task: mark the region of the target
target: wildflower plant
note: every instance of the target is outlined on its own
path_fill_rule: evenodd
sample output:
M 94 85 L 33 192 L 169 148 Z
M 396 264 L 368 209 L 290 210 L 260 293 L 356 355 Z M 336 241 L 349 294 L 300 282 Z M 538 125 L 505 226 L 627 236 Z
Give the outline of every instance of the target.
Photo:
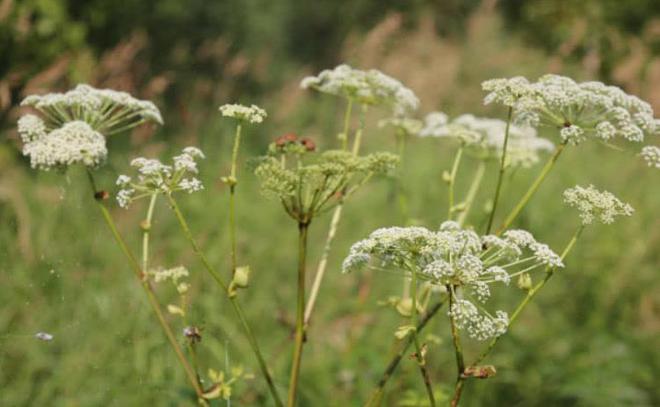
M 170 194 L 180 191 L 191 193 L 204 189 L 202 182 L 196 177 L 198 173 L 197 160 L 205 158 L 204 153 L 196 147 L 185 147 L 180 154 L 173 157 L 172 164 L 164 164 L 157 159 L 136 158 L 131 161 L 131 166 L 137 169 L 137 176 L 134 178 L 123 174 L 118 176 L 116 183 L 121 189 L 117 193 L 116 198 L 120 207 L 127 208 L 133 202 L 143 198 L 150 197 L 156 194 Z
M 444 306 L 457 369 L 451 406 L 458 406 L 467 379 L 486 379 L 497 373 L 495 366 L 481 364 L 551 277 L 570 264 L 565 260 L 586 228 L 598 223 L 609 224 L 634 212 L 630 205 L 593 186 L 567 188 L 563 196 L 566 205 L 578 211 L 577 229 L 559 254 L 536 239 L 530 231 L 509 228 L 551 171 L 564 148 L 592 139 L 612 144 L 621 141 L 640 143 L 660 129 L 649 104 L 614 87 L 597 82 L 579 82 L 557 75 L 545 75 L 535 82 L 519 77 L 486 81 L 482 86 L 487 93 L 484 102 L 501 104 L 508 109 L 507 121 L 465 114 L 452 118 L 434 111 L 422 121 L 412 116 L 420 103 L 414 93 L 399 81 L 376 70 L 360 70 L 342 65 L 304 79 L 300 86 L 345 99 L 346 107 L 338 148 L 319 151 L 314 140 L 287 133 L 268 146 L 267 153 L 254 161 L 254 171 L 264 196 L 279 203 L 298 228 L 296 319 L 287 406 L 294 407 L 298 398 L 303 349 L 310 320 L 346 200 L 374 177 L 394 173 L 405 153 L 405 143 L 415 136 L 450 140 L 458 146 L 450 170 L 442 176 L 449 185 L 447 211 L 438 230 L 417 226 L 379 228 L 351 247 L 341 266 L 344 273 L 366 270 L 399 274 L 408 290 L 401 299 L 392 296 L 383 303 L 394 306 L 406 320 L 392 331 L 400 342 L 366 406 L 380 406 L 385 386 L 411 347 L 430 405 L 435 407 L 434 378 L 428 362 L 434 355 L 423 341 L 422 331 Z M 229 173 L 220 179 L 230 188 L 228 230 L 231 243 L 231 277 L 222 276 L 197 242 L 177 199 L 202 189 L 199 163 L 206 155 L 196 147 L 186 147 L 167 163 L 155 158 L 136 158 L 129 162 L 135 173 L 117 177 L 114 191 L 100 188 L 93 173 L 107 160 L 106 138 L 146 122 L 163 123 L 159 111 L 152 102 L 138 100 L 126 93 L 80 85 L 69 92 L 27 97 L 22 104 L 33 111 L 18 120 L 18 132 L 32 167 L 40 170 L 65 169 L 71 166 L 85 167 L 94 198 L 108 227 L 148 299 L 155 316 L 200 405 L 208 406 L 212 399 L 230 400 L 239 382 L 253 377 L 239 366 L 225 365 L 224 370 L 209 369 L 196 355 L 204 331 L 195 324 L 191 310 L 195 302 L 190 280 L 196 269 L 181 266 L 165 269 L 152 266 L 152 230 L 158 199 L 165 198 L 187 242 L 233 312 L 276 406 L 284 406 L 274 379 L 241 304 L 241 291 L 251 287 L 251 267 L 238 265 L 236 239 L 236 188 L 242 127 L 263 122 L 268 113 L 256 105 L 225 104 L 218 109 L 224 118 L 236 121 Z M 550 158 L 498 230 L 492 228 L 506 171 L 532 168 L 546 152 Z M 384 107 L 388 118 L 381 121 L 380 128 L 394 128 L 399 156 L 389 152 L 361 153 L 361 140 L 365 130 L 367 108 Z M 138 257 L 117 228 L 107 200 L 113 193 L 120 207 L 135 210 L 141 200 L 148 201 L 140 227 L 142 239 Z M 309 227 L 317 217 L 334 212 L 307 302 L 306 273 Z M 470 208 L 476 199 L 487 167 L 497 160 L 499 168 L 492 204 L 485 231 L 475 229 L 480 220 L 470 216 Z M 462 200 L 455 189 L 463 153 L 476 158 L 478 167 Z M 639 153 L 649 166 L 659 168 L 660 152 L 657 146 L 647 145 Z M 168 284 L 180 301 L 161 303 L 154 285 Z M 484 350 L 468 364 L 462 343 L 467 337 Z M 499 304 L 497 300 L 522 290 L 524 296 L 512 311 Z M 558 135 L 557 145 L 540 135 L 543 128 L 554 129 Z M 355 104 L 360 108 L 359 126 L 352 130 L 351 115 Z M 173 329 L 171 319 L 183 329 Z M 52 340 L 45 332 L 39 339 Z

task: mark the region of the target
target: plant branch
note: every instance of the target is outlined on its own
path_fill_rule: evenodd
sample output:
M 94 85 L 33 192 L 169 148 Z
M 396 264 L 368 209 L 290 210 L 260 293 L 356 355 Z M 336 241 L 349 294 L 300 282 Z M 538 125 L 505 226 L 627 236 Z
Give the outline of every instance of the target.
M 395 372 L 400 362 L 408 350 L 413 344 L 413 338 L 409 336 L 405 343 L 393 357 L 389 362 L 370 397 L 366 404 L 366 407 L 375 407 L 380 405 L 386 384 Z M 421 332 L 428 323 L 437 313 L 445 303 L 439 302 L 432 306 L 420 320 L 416 327 L 416 332 Z
M 166 195 L 182 230 L 185 236 L 206 270 L 216 282 L 229 300 L 232 307 L 239 320 L 251 348 L 257 360 L 261 373 L 266 381 L 273 400 L 277 406 L 283 406 L 282 402 L 275 387 L 274 382 L 266 364 L 255 336 L 236 297 L 229 295 L 228 286 L 217 271 L 210 263 L 198 245 L 192 234 L 188 225 L 177 203 L 171 195 Z
M 493 201 L 493 206 L 489 218 L 485 234 L 489 234 L 491 230 L 497 208 L 501 190 L 501 187 L 505 170 L 506 160 L 506 156 L 509 138 L 511 121 L 512 121 L 513 109 L 512 107 L 509 107 L 508 112 L 507 121 L 500 165 L 495 193 Z

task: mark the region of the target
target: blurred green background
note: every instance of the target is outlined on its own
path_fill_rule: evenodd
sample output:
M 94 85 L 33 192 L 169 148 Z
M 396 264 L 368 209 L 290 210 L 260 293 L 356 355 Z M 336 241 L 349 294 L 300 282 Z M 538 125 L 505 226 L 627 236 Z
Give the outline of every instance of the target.
M 242 159 L 262 153 L 273 138 L 290 130 L 316 139 L 323 148 L 335 145 L 343 107 L 339 100 L 299 90 L 300 78 L 345 61 L 359 68 L 377 68 L 403 81 L 423 100 L 420 114 L 437 109 L 453 114 L 468 112 L 504 117 L 502 109 L 483 106 L 480 82 L 491 77 L 561 73 L 581 80 L 596 79 L 616 84 L 660 108 L 660 2 L 650 0 L 412 1 L 188 0 L 0 0 L 0 406 L 194 406 L 183 374 L 162 335 L 141 292 L 87 194 L 83 173 L 36 173 L 22 156 L 15 132 L 19 101 L 28 94 L 67 89 L 79 82 L 125 90 L 158 103 L 167 123 L 161 129 L 145 128 L 109 140 L 110 160 L 98 175 L 107 189 L 135 155 L 165 156 L 185 145 L 200 145 L 208 156 L 200 174 L 208 189 L 181 200 L 193 228 L 215 265 L 228 269 L 227 194 L 218 177 L 227 173 L 233 128 L 216 111 L 220 104 L 236 101 L 259 104 L 270 112 L 265 125 L 247 129 Z M 464 406 L 660 406 L 660 219 L 660 175 L 629 152 L 619 152 L 590 142 L 569 150 L 518 223 L 559 249 L 577 226 L 576 215 L 562 206 L 560 192 L 579 182 L 610 190 L 637 208 L 634 216 L 609 227 L 590 227 L 568 260 L 569 267 L 550 283 L 489 359 L 499 371 L 493 379 L 468 383 Z M 378 301 L 400 292 L 400 278 L 390 274 L 341 275 L 338 267 L 350 244 L 377 227 L 402 224 L 390 178 L 372 182 L 348 203 L 303 359 L 301 406 L 361 406 L 385 365 L 401 319 L 392 311 L 378 306 Z M 239 212 L 239 257 L 254 268 L 251 288 L 240 294 L 283 393 L 286 388 L 294 311 L 296 226 L 275 203 L 263 199 L 248 166 L 240 167 Z M 178 233 L 170 209 L 161 202 L 156 211 L 153 263 L 168 267 L 184 263 L 193 273 L 193 318 L 203 329 L 204 367 L 223 368 L 226 356 L 256 372 L 256 366 L 229 309 Z M 436 227 L 446 214 L 446 189 L 440 174 L 451 166 L 452 146 L 432 140 L 412 140 L 401 169 L 416 223 Z M 429 350 L 430 368 L 440 394 L 448 392 L 455 370 L 444 312 L 427 329 L 443 341 Z M 386 406 L 412 406 L 425 394 L 413 362 L 405 359 L 388 387 Z M 260 377 L 235 389 L 232 405 L 270 405 L 265 387 Z M 374 125 L 382 115 L 377 110 L 369 114 L 365 151 L 394 150 L 393 134 Z M 144 207 L 136 205 L 128 211 L 113 208 L 121 229 L 136 246 Z M 504 206 L 510 208 L 539 168 L 517 173 L 505 185 Z M 312 225 L 310 269 L 315 267 L 330 218 L 324 217 Z M 472 222 L 484 224 L 483 206 L 492 193 L 493 176 L 484 184 Z M 464 192 L 476 163 L 466 159 L 459 175 L 459 191 Z M 43 343 L 32 336 L 40 330 L 54 334 L 55 340 Z M 174 294 L 165 286 L 158 293 L 165 303 Z M 511 309 L 517 298 L 501 298 L 502 307 Z M 468 343 L 468 355 L 474 355 L 479 344 Z

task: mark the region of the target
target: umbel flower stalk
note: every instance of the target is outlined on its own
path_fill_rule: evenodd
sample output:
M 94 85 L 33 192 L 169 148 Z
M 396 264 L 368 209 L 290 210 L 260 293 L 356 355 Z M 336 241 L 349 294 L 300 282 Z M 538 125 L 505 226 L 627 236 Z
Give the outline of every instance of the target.
M 269 146 L 269 153 L 259 160 L 255 173 L 261 184 L 262 191 L 266 196 L 279 201 L 287 214 L 296 222 L 298 231 L 297 292 L 296 299 L 296 319 L 293 354 L 290 377 L 288 406 L 294 406 L 296 402 L 305 335 L 305 284 L 307 245 L 307 237 L 309 226 L 317 216 L 336 208 L 376 174 L 386 173 L 392 170 L 398 162 L 397 157 L 387 153 L 379 153 L 361 157 L 347 151 L 339 150 L 331 150 L 320 154 L 316 152 L 315 144 L 309 139 L 299 139 L 294 135 L 284 135 Z
M 383 106 L 392 109 L 394 117 L 384 121 L 382 125 L 394 125 L 397 129 L 406 130 L 413 133 L 419 130 L 411 130 L 411 126 L 420 126 L 414 121 L 404 117 L 418 108 L 419 101 L 414 93 L 397 80 L 376 70 L 364 71 L 352 68 L 347 65 L 340 65 L 332 70 L 324 70 L 317 76 L 304 77 L 300 86 L 305 89 L 313 89 L 319 92 L 343 98 L 347 101 L 344 115 L 342 131 L 339 135 L 342 150 L 348 151 L 349 131 L 351 116 L 353 108 L 356 103 L 360 106 L 360 115 L 359 126 L 355 134 L 351 150 L 355 156 L 359 155 L 361 141 L 365 128 L 365 118 L 368 106 Z M 337 230 L 341 220 L 344 200 L 341 200 L 334 210 L 331 220 L 322 255 L 317 267 L 309 298 L 305 311 L 305 327 L 309 323 L 327 267 L 328 259 Z M 399 193 L 402 208 L 406 207 L 403 194 Z M 400 160 L 402 159 L 403 143 L 398 151 Z
M 237 174 L 237 164 L 243 124 L 248 123 L 261 123 L 267 116 L 266 111 L 255 105 L 249 106 L 250 107 L 237 104 L 226 104 L 218 108 L 223 116 L 233 118 L 237 120 L 232 149 L 230 175 L 222 178 L 222 181 L 229 186 L 229 230 L 231 250 L 231 277 L 233 278 L 238 267 L 237 258 L 236 215 L 236 205 L 235 201 L 236 189 L 238 183 Z
M 93 175 L 88 169 L 87 172 L 93 196 L 102 215 L 105 222 L 119 247 L 129 263 L 144 292 L 171 347 L 182 366 L 198 398 L 199 403 L 203 405 L 208 405 L 203 395 L 204 392 L 199 383 L 197 375 L 186 359 L 161 309 L 158 301 L 146 275 L 146 270 L 141 268 L 136 258 L 130 250 L 116 227 L 111 215 L 104 203 L 107 196 L 107 192 L 97 190 Z
M 258 363 L 260 371 L 267 383 L 269 391 L 274 402 L 278 406 L 283 406 L 271 375 L 257 341 L 255 336 L 248 322 L 244 312 L 236 296 L 230 295 L 228 284 L 223 279 L 221 275 L 215 269 L 208 260 L 194 238 L 186 220 L 173 196 L 168 194 L 167 198 L 170 205 L 186 238 L 205 269 L 211 276 L 218 285 L 229 300 L 233 310 L 239 320 L 241 326 Z
M 611 224 L 618 217 L 632 215 L 633 209 L 630 205 L 621 201 L 612 194 L 606 191 L 600 191 L 591 185 L 585 188 L 578 186 L 568 189 L 564 192 L 564 201 L 568 206 L 577 208 L 581 220 L 580 224 L 560 255 L 560 262 L 563 262 L 575 246 L 586 227 L 594 223 Z M 491 339 L 485 349 L 468 368 L 459 369 L 459 375 L 456 383 L 452 406 L 457 406 L 460 400 L 465 380 L 471 377 L 467 372 L 479 370 L 478 366 L 492 351 L 500 339 L 499 335 Z M 529 303 L 556 273 L 557 267 L 551 264 L 546 267 L 543 279 L 535 285 L 528 288 L 525 296 L 517 306 L 509 319 L 509 328 Z M 457 349 L 457 359 L 459 354 Z

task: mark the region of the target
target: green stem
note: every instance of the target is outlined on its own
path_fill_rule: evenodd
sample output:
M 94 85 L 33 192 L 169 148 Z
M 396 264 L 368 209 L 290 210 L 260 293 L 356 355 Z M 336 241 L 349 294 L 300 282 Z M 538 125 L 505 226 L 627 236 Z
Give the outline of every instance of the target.
M 298 244 L 298 263 L 297 296 L 296 321 L 294 352 L 292 362 L 287 407 L 295 407 L 297 398 L 297 391 L 303 347 L 305 340 L 304 313 L 305 309 L 305 282 L 307 242 L 309 222 L 298 222 L 299 235 Z
M 272 378 L 259 347 L 255 336 L 236 297 L 229 295 L 228 286 L 223 280 L 220 274 L 215 270 L 201 250 L 193 236 L 187 223 L 178 205 L 171 195 L 166 195 L 171 207 L 175 214 L 181 228 L 195 253 L 198 257 L 206 270 L 216 282 L 229 300 L 235 313 L 238 318 L 245 335 L 256 358 L 261 372 L 265 379 L 272 397 L 277 406 L 283 406 L 276 389 Z
M 353 99 L 348 97 L 347 101 L 347 105 L 346 110 L 344 115 L 343 126 L 343 130 L 340 136 L 341 141 L 343 150 L 347 150 L 348 142 L 348 135 L 351 115 L 352 113 Z
M 396 178 L 396 187 L 398 198 L 399 208 L 405 223 L 408 223 L 409 213 L 406 193 L 403 180 L 402 181 L 404 166 L 403 168 L 406 145 L 406 133 L 402 130 L 398 129 L 396 135 L 396 146 L 400 161 L 399 162 L 399 166 L 400 170 L 399 174 Z
M 375 407 L 380 405 L 384 392 L 385 386 L 397 368 L 407 351 L 413 344 L 413 337 L 409 337 L 405 343 L 394 356 L 388 364 L 365 406 L 368 407 Z M 434 315 L 441 309 L 443 302 L 439 302 L 432 306 L 418 323 L 416 327 L 416 332 L 421 332 Z
M 155 314 L 167 338 L 169 343 L 179 360 L 201 404 L 207 405 L 203 398 L 203 391 L 198 382 L 194 371 L 186 359 L 172 331 L 163 314 L 158 301 L 147 279 L 145 272 L 140 266 L 136 258 L 130 250 L 117 229 L 112 217 L 107 208 L 98 196 L 99 192 L 96 188 L 96 185 L 92 174 L 88 171 L 87 173 L 97 205 L 101 212 L 105 222 L 119 247 L 129 262 L 129 264 L 140 283 Z
M 447 220 L 452 220 L 454 209 L 454 190 L 457 172 L 459 167 L 463 151 L 462 145 L 458 150 L 454 160 L 450 176 L 449 185 L 449 202 Z
M 459 216 L 457 220 L 460 226 L 463 226 L 471 209 L 473 203 L 482 181 L 485 172 L 486 166 L 484 161 L 480 161 L 479 165 L 469 188 L 465 203 L 465 207 Z
M 435 407 L 435 400 L 431 383 L 422 349 L 420 345 L 416 328 L 418 323 L 417 318 L 417 291 L 416 270 L 413 270 L 411 278 L 411 290 L 412 308 L 410 320 L 415 329 L 412 334 L 416 352 L 415 355 L 425 386 L 431 407 Z
M 242 126 L 240 121 L 236 128 L 231 160 L 231 167 L 229 181 L 229 190 L 230 194 L 229 199 L 229 229 L 231 249 L 231 265 L 232 277 L 237 269 L 237 249 L 236 226 L 235 199 L 237 180 L 236 176 L 237 170 L 237 162 L 240 143 Z
M 462 346 L 461 344 L 460 337 L 454 318 L 451 312 L 456 300 L 453 287 L 448 287 L 449 298 L 451 333 L 456 357 L 457 367 L 457 378 L 454 391 L 454 395 L 451 401 L 451 407 L 457 407 L 462 393 L 463 385 L 463 374 L 465 370 L 465 364 Z
M 508 329 L 510 329 L 513 323 L 522 311 L 554 274 L 555 269 L 553 268 L 546 269 L 546 274 L 543 280 L 536 284 L 534 287 L 530 289 L 525 297 L 516 308 L 509 319 L 509 324 Z M 577 230 L 564 249 L 560 257 L 562 262 L 572 250 L 584 229 L 584 225 L 581 225 Z M 487 348 L 480 355 L 471 366 L 475 366 L 482 362 L 490 353 L 502 336 L 497 337 L 492 339 Z
M 146 217 L 142 225 L 143 233 L 142 258 L 142 269 L 144 272 L 148 272 L 149 248 L 150 230 L 151 232 L 152 221 L 155 205 L 158 195 L 157 193 L 153 193 L 150 199 Z
M 356 133 L 353 145 L 352 150 L 353 155 L 357 156 L 359 152 L 361 145 L 361 141 L 365 125 L 365 121 L 366 113 L 368 109 L 368 106 L 363 104 L 361 107 L 359 121 L 359 127 Z
M 506 157 L 510 130 L 510 126 L 512 118 L 513 112 L 513 108 L 509 106 L 508 112 L 507 121 L 500 165 L 496 188 L 491 211 L 488 222 L 485 234 L 489 234 L 491 230 L 495 215 L 499 199 L 503 177 L 505 171 Z
M 566 146 L 565 142 L 558 146 L 554 153 L 544 166 L 541 172 L 512 211 L 498 230 L 497 234 L 499 235 L 507 229 L 517 217 L 524 208 L 540 186 L 553 167 Z
M 308 326 L 317 298 L 324 275 L 327 268 L 328 259 L 332 244 L 341 219 L 343 206 L 341 202 L 334 210 L 328 234 L 326 240 L 321 259 L 319 262 L 314 279 L 307 304 L 305 310 L 304 320 L 305 326 Z

